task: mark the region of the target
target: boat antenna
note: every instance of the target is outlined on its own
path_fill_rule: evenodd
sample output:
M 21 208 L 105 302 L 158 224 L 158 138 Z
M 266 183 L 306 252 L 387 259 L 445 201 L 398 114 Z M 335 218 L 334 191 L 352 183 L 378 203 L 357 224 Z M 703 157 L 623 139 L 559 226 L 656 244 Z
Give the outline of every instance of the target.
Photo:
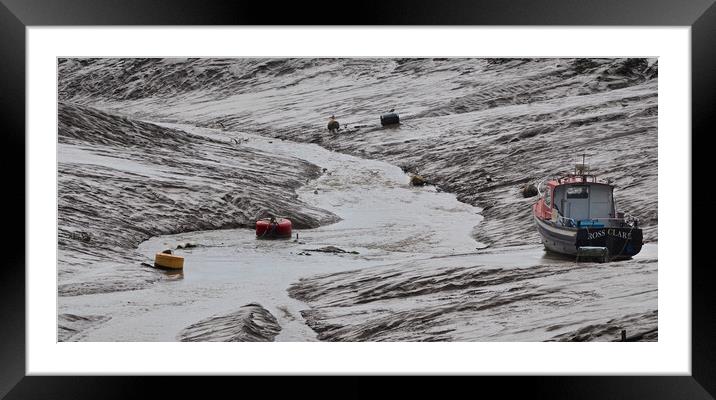
M 586 152 L 584 152 L 583 155 L 583 161 L 581 167 L 581 169 L 582 181 L 585 182 L 587 181 L 587 177 L 588 171 L 586 164 L 586 159 L 585 161 L 586 156 Z

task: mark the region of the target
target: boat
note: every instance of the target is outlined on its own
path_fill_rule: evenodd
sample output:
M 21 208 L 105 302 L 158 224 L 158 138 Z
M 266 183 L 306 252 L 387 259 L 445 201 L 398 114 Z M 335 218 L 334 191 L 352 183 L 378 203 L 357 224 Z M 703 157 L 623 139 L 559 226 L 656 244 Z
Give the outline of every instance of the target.
M 292 234 L 292 223 L 290 219 L 286 218 L 276 218 L 272 217 L 270 218 L 264 218 L 256 221 L 256 235 L 257 239 L 267 239 L 286 238 L 290 238 Z
M 617 211 L 614 199 L 614 186 L 608 181 L 598 180 L 596 175 L 590 174 L 587 165 L 583 163 L 575 165 L 575 171 L 559 178 L 546 180 L 538 185 L 539 200 L 533 206 L 533 218 L 545 248 L 550 251 L 576 257 L 595 258 L 601 262 L 630 258 L 641 251 L 643 238 L 638 219 Z

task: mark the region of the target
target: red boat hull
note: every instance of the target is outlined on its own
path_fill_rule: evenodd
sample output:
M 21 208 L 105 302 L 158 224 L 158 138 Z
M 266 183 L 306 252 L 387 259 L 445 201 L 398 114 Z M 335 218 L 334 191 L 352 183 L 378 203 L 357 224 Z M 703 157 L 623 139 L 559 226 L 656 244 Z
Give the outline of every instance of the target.
M 279 218 L 273 223 L 268 219 L 263 219 L 256 221 L 256 237 L 259 238 L 271 239 L 280 238 L 290 238 L 292 234 L 292 223 L 289 219 Z

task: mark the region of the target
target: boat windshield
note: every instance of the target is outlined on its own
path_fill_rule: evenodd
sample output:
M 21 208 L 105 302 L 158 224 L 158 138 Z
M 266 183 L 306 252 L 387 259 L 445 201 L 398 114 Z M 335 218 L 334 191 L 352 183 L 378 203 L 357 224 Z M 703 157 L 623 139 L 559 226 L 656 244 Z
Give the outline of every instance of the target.
M 566 188 L 566 194 L 567 198 L 572 199 L 584 199 L 589 197 L 589 193 L 588 186 L 571 186 Z

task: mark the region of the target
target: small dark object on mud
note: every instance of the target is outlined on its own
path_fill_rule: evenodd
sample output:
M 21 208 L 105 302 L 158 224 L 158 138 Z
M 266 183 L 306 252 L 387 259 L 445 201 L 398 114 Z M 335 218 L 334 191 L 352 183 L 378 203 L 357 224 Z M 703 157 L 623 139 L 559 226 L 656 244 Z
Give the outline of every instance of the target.
M 318 194 L 318 190 L 314 190 L 314 194 Z
M 620 64 L 616 69 L 616 73 L 623 75 L 632 75 L 636 73 L 640 73 L 648 67 L 648 63 L 647 59 L 643 58 L 628 58 Z
M 497 204 L 493 201 L 485 204 L 481 204 L 480 206 L 482 209 L 482 211 L 484 211 L 488 210 L 492 208 Z
M 397 113 L 391 111 L 391 112 L 383 114 L 380 117 L 381 125 L 383 126 L 396 125 L 400 123 L 400 121 L 399 117 Z
M 485 178 L 487 182 L 493 182 L 493 178 L 489 175 L 487 176 L 485 177 L 487 178 Z
M 161 252 L 164 254 L 172 254 L 172 250 L 168 249 Z
M 522 188 L 522 194 L 524 198 L 532 197 L 538 194 L 538 192 L 537 188 L 534 184 L 530 184 L 525 186 Z
M 594 61 L 590 59 L 584 58 L 579 58 L 572 61 L 572 66 L 575 71 L 580 74 L 586 72 L 599 66 L 599 64 Z
M 332 115 L 329 120 L 327 127 L 330 132 L 333 133 L 339 130 L 340 126 L 339 122 L 334 118 L 336 117 Z
M 309 252 L 322 252 L 326 253 L 345 254 L 360 254 L 356 251 L 347 251 L 342 249 L 335 246 L 327 246 L 316 249 L 307 249 L 304 251 Z
M 322 171 L 324 174 L 327 170 L 327 168 L 323 168 Z
M 424 186 L 428 183 L 422 176 L 418 175 L 411 175 L 410 181 L 410 185 L 413 186 Z
M 74 232 L 70 233 L 70 237 L 75 240 L 87 243 L 91 241 L 91 236 L 89 233 L 81 231 L 76 231 L 78 232 Z
M 197 247 L 197 245 L 192 243 L 191 243 L 188 242 L 183 245 L 181 244 L 177 245 L 176 249 L 185 249 Z

